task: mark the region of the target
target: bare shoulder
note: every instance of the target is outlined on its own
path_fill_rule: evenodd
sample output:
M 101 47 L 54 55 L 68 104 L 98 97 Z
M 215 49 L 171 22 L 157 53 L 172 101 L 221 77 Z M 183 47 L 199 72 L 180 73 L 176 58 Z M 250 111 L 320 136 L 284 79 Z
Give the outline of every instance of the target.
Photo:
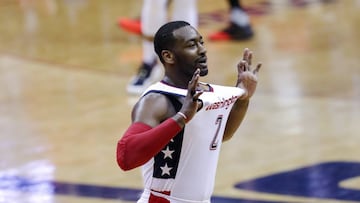
M 138 102 L 135 105 L 132 111 L 132 118 L 133 122 L 142 122 L 147 124 L 151 126 L 155 126 L 159 124 L 159 123 L 173 115 L 175 110 L 166 96 L 162 94 L 158 93 L 150 93 L 140 98 Z

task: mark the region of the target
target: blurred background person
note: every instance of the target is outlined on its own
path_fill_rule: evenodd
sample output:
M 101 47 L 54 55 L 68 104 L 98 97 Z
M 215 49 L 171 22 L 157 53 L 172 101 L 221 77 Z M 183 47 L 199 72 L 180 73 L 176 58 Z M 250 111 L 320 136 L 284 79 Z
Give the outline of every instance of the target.
M 246 40 L 251 38 L 254 34 L 251 25 L 250 20 L 248 15 L 242 6 L 241 1 L 239 0 L 227 0 L 227 1 L 229 8 L 229 25 L 225 28 L 222 30 L 209 35 L 209 39 L 212 41 L 229 40 Z

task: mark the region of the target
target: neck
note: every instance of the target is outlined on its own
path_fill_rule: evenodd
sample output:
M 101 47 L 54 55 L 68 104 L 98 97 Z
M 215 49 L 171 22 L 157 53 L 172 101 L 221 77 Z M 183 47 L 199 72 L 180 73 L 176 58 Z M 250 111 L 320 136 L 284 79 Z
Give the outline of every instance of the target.
M 188 87 L 188 82 L 191 80 L 183 80 L 179 78 L 180 79 L 176 79 L 176 77 L 170 77 L 166 75 L 165 75 L 163 79 L 161 80 L 164 82 L 170 85 L 178 88 L 187 89 Z
M 171 86 L 183 89 L 187 89 L 188 87 L 188 83 L 180 85 L 177 85 L 179 84 L 173 82 L 173 81 L 169 79 L 171 78 L 165 76 L 162 80 L 162 82 L 163 82 Z M 207 92 L 212 91 L 212 87 L 210 85 L 202 83 L 199 83 L 196 88 L 197 91 L 202 91 Z

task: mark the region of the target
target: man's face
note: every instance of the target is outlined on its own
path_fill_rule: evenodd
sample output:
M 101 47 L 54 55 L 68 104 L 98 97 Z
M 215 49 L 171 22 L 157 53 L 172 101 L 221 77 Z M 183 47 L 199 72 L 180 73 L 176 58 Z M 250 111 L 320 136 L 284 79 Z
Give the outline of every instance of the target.
M 173 50 L 176 58 L 177 67 L 181 69 L 184 73 L 190 76 L 194 73 L 197 68 L 201 69 L 200 70 L 200 76 L 204 76 L 208 74 L 207 58 L 206 54 L 206 50 L 204 46 L 204 42 L 202 37 L 193 27 L 189 26 L 185 26 L 174 31 L 174 35 L 177 41 Z

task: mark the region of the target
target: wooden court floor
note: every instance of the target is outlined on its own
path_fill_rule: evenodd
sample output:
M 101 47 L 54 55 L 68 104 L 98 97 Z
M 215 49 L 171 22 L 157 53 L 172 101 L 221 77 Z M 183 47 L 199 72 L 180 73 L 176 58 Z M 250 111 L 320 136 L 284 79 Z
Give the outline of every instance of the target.
M 138 97 L 126 94 L 125 87 L 140 63 L 141 53 L 141 39 L 117 27 L 117 18 L 122 17 L 138 17 L 142 1 L 108 0 L 0 0 L 0 203 L 69 203 L 134 202 L 142 186 L 139 169 L 125 173 L 119 169 L 115 160 L 116 142 L 130 123 L 130 109 Z M 248 0 L 243 3 L 250 15 L 255 34 L 252 40 L 240 42 L 211 42 L 206 39 L 207 35 L 224 27 L 227 22 L 227 4 L 220 0 L 199 0 L 200 29 L 207 45 L 210 73 L 203 81 L 232 86 L 235 81 L 236 65 L 245 47 L 252 49 L 255 55 L 254 62 L 261 61 L 263 65 L 256 94 L 253 98 L 245 121 L 232 140 L 223 145 L 218 169 L 213 202 L 218 203 L 273 203 L 277 202 L 326 203 L 360 202 L 360 0 Z

